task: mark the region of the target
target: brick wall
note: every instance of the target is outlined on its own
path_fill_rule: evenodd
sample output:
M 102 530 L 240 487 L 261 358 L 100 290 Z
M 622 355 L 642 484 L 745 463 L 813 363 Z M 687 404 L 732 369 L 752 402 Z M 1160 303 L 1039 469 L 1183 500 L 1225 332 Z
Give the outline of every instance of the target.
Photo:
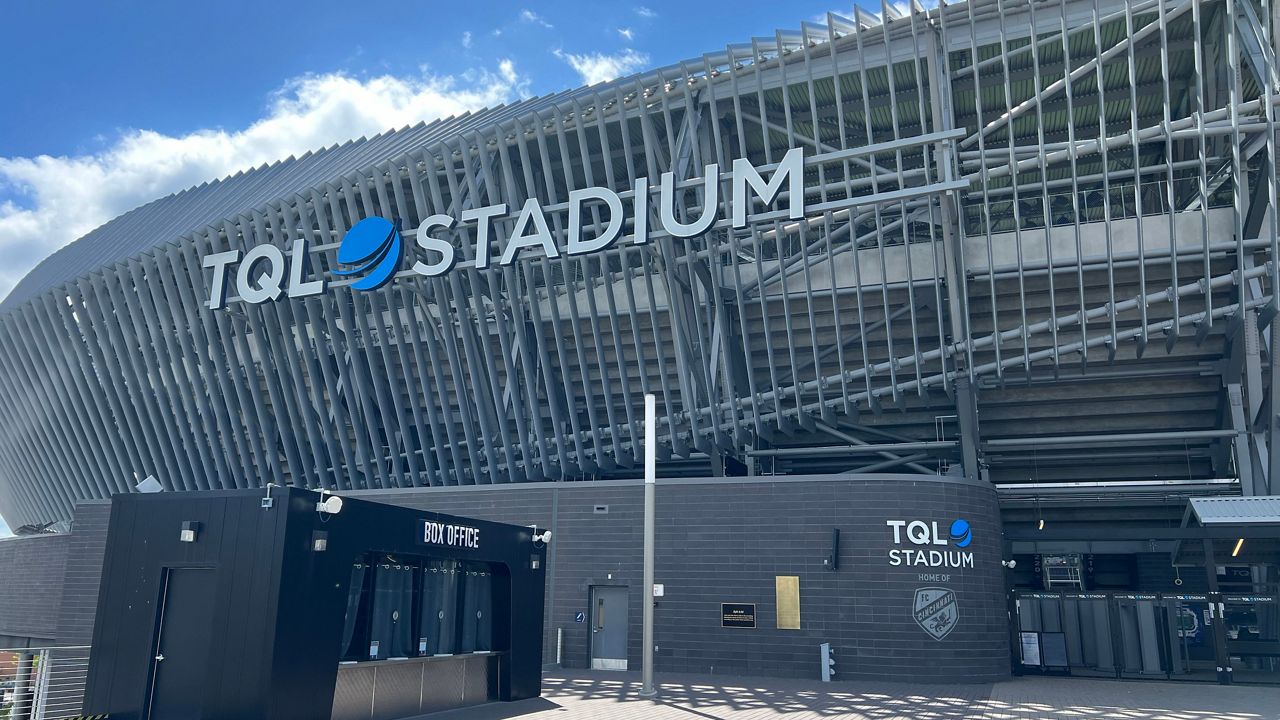
M 7 538 L 0 541 L 0 635 L 31 640 L 33 645 L 54 640 L 61 594 L 61 587 L 70 539 L 67 534 Z
M 875 478 L 803 477 L 666 480 L 657 487 L 657 578 L 667 589 L 655 612 L 658 671 L 817 678 L 819 642 L 831 642 L 837 657 L 838 678 L 929 679 L 943 681 L 989 681 L 1008 676 L 1007 621 L 1000 561 L 1000 526 L 994 491 L 989 487 L 912 476 Z M 563 663 L 569 667 L 587 667 L 590 657 L 588 623 L 575 623 L 575 613 L 588 611 L 591 585 L 623 585 L 630 591 L 629 664 L 640 667 L 643 489 L 637 481 L 482 486 L 352 493 L 374 501 L 554 530 L 549 556 L 544 661 L 555 661 L 557 629 L 564 630 Z M 55 616 L 59 642 L 84 645 L 91 639 L 109 505 L 80 505 L 71 535 L 66 537 L 65 596 Z M 886 519 L 936 521 L 944 534 L 953 519 L 962 517 L 973 523 L 975 568 L 953 571 L 889 566 L 887 556 L 893 538 Z M 916 624 L 911 612 L 916 588 L 944 586 L 956 592 L 959 622 L 943 640 L 935 640 Z M 778 574 L 800 576 L 801 630 L 776 628 L 775 578 Z M 757 629 L 721 628 L 721 602 L 756 603 Z M 833 527 L 841 529 L 840 570 L 824 569 Z M 934 572 L 949 576 L 945 580 L 921 576 Z
M 59 644 L 77 646 L 90 645 L 92 639 L 98 594 L 98 586 L 101 578 L 110 508 L 109 502 L 80 503 L 76 508 L 69 537 L 68 552 L 62 583 L 62 597 L 57 620 L 57 639 Z
M 841 479 L 833 477 L 667 481 L 658 485 L 656 581 L 666 586 L 655 612 L 656 667 L 659 671 L 817 677 L 819 642 L 833 643 L 840 677 L 926 678 L 944 681 L 987 681 L 1008 676 L 1007 620 L 1000 560 L 1000 528 L 994 492 L 985 486 L 897 477 L 881 480 Z M 564 630 L 563 663 L 572 668 L 589 666 L 589 625 L 575 622 L 575 613 L 588 611 L 591 585 L 625 585 L 630 591 L 629 665 L 640 667 L 643 492 L 639 482 L 621 481 L 547 485 L 446 488 L 369 493 L 367 499 L 491 520 L 552 528 L 553 538 L 549 560 L 545 660 L 555 661 L 556 629 Z M 963 517 L 973 524 L 975 569 L 937 571 L 947 579 L 922 578 L 929 570 L 889 566 L 887 556 L 892 538 L 887 519 L 936 520 L 944 534 L 952 520 Z M 956 629 L 939 642 L 924 632 L 911 615 L 916 588 L 941 585 L 956 592 L 959 610 Z M 776 627 L 775 578 L 778 574 L 800 576 L 801 630 L 781 630 Z M 757 629 L 721 628 L 721 602 L 756 603 Z M 833 527 L 841 529 L 840 570 L 824 569 Z

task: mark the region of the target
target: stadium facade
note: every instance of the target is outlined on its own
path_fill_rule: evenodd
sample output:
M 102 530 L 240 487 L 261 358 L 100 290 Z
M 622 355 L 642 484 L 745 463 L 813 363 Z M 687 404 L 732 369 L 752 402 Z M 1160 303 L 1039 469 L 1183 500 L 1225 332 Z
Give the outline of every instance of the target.
M 290 485 L 552 530 L 544 659 L 570 666 L 637 667 L 639 655 L 639 523 L 643 395 L 656 394 L 659 413 L 658 669 L 816 676 L 819 642 L 833 646 L 842 675 L 992 680 L 1017 670 L 1229 681 L 1280 679 L 1277 588 L 1280 409 L 1277 221 L 1275 7 L 1252 0 L 976 1 L 814 22 L 631 77 L 364 138 L 187 190 L 124 214 L 47 258 L 0 303 L 0 513 L 11 526 L 69 531 L 59 550 L 25 553 L 10 540 L 13 573 L 59 552 L 69 580 L 45 620 L 0 615 L 0 634 L 71 643 L 89 638 L 108 499 L 153 478 L 169 493 Z

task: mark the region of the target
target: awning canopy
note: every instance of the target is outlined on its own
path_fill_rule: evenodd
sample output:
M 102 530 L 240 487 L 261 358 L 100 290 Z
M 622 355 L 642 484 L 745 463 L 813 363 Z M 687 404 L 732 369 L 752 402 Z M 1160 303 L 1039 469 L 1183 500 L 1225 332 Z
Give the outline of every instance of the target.
M 1249 496 L 1251 497 L 1229 497 L 1189 498 L 1191 509 L 1199 523 L 1204 526 L 1225 524 L 1240 525 L 1259 525 L 1280 524 L 1280 497 Z

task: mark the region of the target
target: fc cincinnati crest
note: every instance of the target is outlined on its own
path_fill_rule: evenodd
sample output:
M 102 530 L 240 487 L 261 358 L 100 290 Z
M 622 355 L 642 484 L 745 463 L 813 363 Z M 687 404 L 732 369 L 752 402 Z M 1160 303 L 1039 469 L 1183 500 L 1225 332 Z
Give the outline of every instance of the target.
M 955 593 L 950 589 L 939 587 L 925 587 L 915 590 L 913 609 L 913 616 L 916 622 L 922 629 L 936 640 L 941 640 L 953 630 L 958 620 L 958 606 Z

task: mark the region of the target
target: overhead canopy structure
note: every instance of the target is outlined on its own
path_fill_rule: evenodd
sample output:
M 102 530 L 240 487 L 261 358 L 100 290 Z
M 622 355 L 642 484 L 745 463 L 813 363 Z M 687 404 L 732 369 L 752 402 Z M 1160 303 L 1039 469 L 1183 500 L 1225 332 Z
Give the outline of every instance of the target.
M 1254 497 L 1191 498 L 1189 502 L 1196 520 L 1202 525 L 1280 525 L 1280 497 Z

